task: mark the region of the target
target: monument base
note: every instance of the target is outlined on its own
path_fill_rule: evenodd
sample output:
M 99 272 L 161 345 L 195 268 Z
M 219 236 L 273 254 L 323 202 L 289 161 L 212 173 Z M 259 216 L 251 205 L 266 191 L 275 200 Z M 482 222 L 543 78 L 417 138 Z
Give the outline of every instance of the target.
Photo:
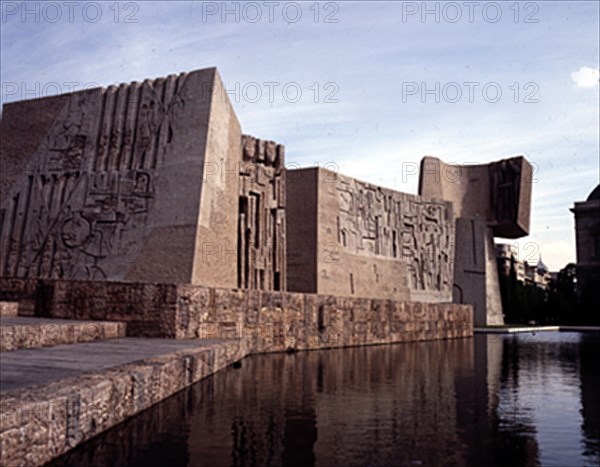
M 225 289 L 193 285 L 132 283 L 97 281 L 73 281 L 0 278 L 0 300 L 30 302 L 26 310 L 38 317 L 126 322 L 128 336 L 182 339 L 207 338 L 238 338 L 247 340 L 251 352 L 265 352 L 284 351 L 291 348 L 300 350 L 347 346 L 468 337 L 473 335 L 473 314 L 471 305 L 444 303 L 427 303 L 312 294 L 238 289 Z
M 503 325 L 504 323 L 493 235 L 492 231 L 482 219 L 456 219 L 456 240 L 453 301 L 460 304 L 468 303 L 473 305 L 474 319 L 475 326 Z
M 40 465 L 222 368 L 251 354 L 284 351 L 469 337 L 473 335 L 472 306 L 447 303 L 428 303 L 239 289 L 224 289 L 192 285 L 48 280 L 0 278 L 0 301 L 19 302 L 18 312 L 39 317 L 117 322 L 126 328 L 126 339 L 3 352 L 3 371 L 13 376 L 2 380 L 14 385 L 2 390 L 2 422 L 0 426 L 3 459 L 10 465 Z M 21 360 L 22 352 L 29 352 L 29 367 L 61 358 L 61 368 L 68 367 L 70 361 L 76 376 L 34 384 L 28 377 L 30 372 Z M 39 440 L 34 448 L 30 448 L 23 440 L 22 432 Z M 130 355 L 129 360 L 116 364 L 115 358 Z

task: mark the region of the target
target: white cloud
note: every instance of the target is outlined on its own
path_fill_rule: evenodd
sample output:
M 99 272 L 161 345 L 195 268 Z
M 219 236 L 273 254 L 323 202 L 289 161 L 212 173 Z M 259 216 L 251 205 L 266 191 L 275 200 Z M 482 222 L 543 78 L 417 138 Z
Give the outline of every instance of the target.
M 571 73 L 571 77 L 573 81 L 578 87 L 585 88 L 591 88 L 597 86 L 599 82 L 600 76 L 599 70 L 588 67 L 582 67 L 575 72 Z

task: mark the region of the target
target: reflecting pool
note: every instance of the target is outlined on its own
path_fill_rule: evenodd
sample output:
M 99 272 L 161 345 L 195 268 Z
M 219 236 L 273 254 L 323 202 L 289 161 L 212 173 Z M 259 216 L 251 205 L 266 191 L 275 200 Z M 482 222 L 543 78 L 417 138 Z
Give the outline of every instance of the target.
M 288 354 L 255 355 L 244 360 L 240 369 L 229 367 L 79 447 L 50 464 L 54 466 L 206 466 L 285 465 L 350 466 L 354 465 L 459 466 L 570 466 L 600 464 L 600 370 L 600 335 L 594 334 L 543 332 L 535 334 L 501 335 L 478 335 L 470 339 L 349 348 Z

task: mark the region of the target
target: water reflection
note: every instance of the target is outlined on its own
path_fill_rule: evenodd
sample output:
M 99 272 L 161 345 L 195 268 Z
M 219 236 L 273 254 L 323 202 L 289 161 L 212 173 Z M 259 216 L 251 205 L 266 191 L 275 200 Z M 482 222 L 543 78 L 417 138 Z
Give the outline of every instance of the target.
M 241 370 L 230 368 L 177 395 L 67 454 L 52 465 L 99 466 L 308 465 L 326 466 L 333 465 L 487 465 L 597 465 L 600 458 L 600 408 L 598 402 L 599 376 L 594 359 L 600 348 L 598 336 L 560 333 L 539 333 L 535 335 L 499 336 L 477 336 L 472 339 L 354 348 L 314 352 L 254 356 L 243 361 Z

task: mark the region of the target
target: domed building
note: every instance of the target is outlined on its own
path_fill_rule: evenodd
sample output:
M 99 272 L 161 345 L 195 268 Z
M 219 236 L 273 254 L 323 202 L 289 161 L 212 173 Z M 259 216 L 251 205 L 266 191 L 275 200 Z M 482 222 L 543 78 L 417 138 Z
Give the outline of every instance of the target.
M 541 256 L 540 256 L 536 269 L 537 273 L 541 275 L 545 275 L 549 273 L 549 269 L 548 268 L 542 261 Z
M 550 273 L 549 269 L 542 260 L 541 255 L 537 264 L 534 268 L 534 284 L 539 287 L 543 289 L 547 289 L 550 278 Z
M 592 308 L 600 306 L 600 183 L 590 194 L 585 202 L 576 202 L 571 210 L 575 216 L 575 222 L 577 261 L 576 265 L 578 289 L 578 299 L 581 305 Z

